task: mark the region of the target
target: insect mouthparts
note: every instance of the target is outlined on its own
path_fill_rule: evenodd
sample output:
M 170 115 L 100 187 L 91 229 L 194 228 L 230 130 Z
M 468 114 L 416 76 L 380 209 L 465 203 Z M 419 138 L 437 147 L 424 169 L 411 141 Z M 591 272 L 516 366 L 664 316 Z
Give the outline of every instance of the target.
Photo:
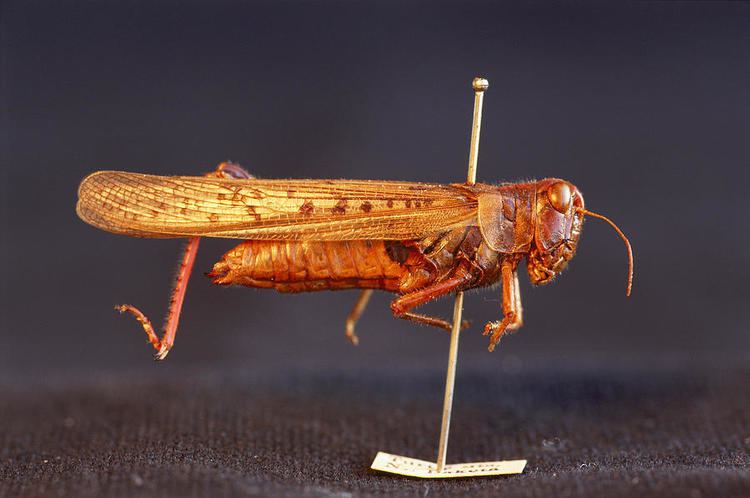
M 625 235 L 613 221 L 602 215 L 579 207 L 577 212 L 603 220 L 609 224 L 619 235 L 625 243 L 628 255 L 629 270 L 626 291 L 626 296 L 630 296 L 631 294 L 634 270 L 634 259 L 631 245 L 628 239 Z

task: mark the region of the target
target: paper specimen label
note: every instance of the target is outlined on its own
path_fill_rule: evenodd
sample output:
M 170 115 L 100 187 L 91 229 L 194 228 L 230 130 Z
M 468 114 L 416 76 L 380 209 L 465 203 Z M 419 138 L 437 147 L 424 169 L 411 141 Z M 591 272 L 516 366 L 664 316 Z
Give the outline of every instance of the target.
M 527 461 L 523 460 L 491 461 L 454 464 L 446 465 L 441 472 L 438 472 L 436 463 L 382 452 L 378 452 L 371 466 L 373 470 L 420 478 L 452 478 L 518 474 L 523 472 Z

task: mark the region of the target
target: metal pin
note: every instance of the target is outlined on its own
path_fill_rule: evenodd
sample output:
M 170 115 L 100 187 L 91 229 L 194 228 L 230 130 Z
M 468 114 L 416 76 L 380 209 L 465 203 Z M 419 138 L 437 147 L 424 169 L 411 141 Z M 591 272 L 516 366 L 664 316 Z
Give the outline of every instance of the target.
M 463 292 L 457 292 L 455 300 L 447 370 L 442 423 L 436 464 L 426 461 L 382 452 L 378 452 L 371 466 L 375 470 L 406 476 L 425 478 L 449 478 L 506 475 L 523 473 L 527 460 L 510 460 L 463 463 L 446 465 L 446 457 L 453 400 L 463 304 Z M 483 92 L 490 86 L 485 78 L 475 78 L 472 85 L 475 92 L 474 110 L 467 180 L 468 185 L 474 184 L 476 176 L 483 97 Z
M 489 83 L 487 79 L 480 77 L 476 77 L 471 84 L 475 92 L 474 106 L 468 169 L 467 183 L 472 184 L 476 183 L 477 164 L 478 160 L 480 131 L 481 131 L 482 110 L 484 93 L 489 87 Z
M 456 295 L 454 304 L 453 323 L 450 342 L 443 409 L 443 414 L 438 452 L 437 467 L 437 473 L 442 472 L 446 464 L 447 448 L 450 427 L 457 361 L 464 293 L 459 291 Z
M 438 473 L 442 472 L 446 464 L 448 438 L 449 434 L 454 391 L 460 333 L 462 320 L 463 300 L 464 296 L 463 292 L 458 292 L 455 298 L 452 327 L 446 376 L 446 382 L 443 409 L 443 414 L 438 451 L 438 456 L 436 464 Z M 467 179 L 467 184 L 475 184 L 476 178 L 484 91 L 490 86 L 486 79 L 478 77 L 473 79 L 472 86 L 475 92 L 474 107 Z

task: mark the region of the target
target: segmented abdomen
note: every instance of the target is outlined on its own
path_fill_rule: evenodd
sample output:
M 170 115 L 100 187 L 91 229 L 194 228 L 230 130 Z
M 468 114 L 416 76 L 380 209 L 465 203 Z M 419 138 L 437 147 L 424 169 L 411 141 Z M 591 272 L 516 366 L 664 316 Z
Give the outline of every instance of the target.
M 417 250 L 383 241 L 352 241 L 330 242 L 292 241 L 262 241 L 254 240 L 244 242 L 226 253 L 209 274 L 214 283 L 222 285 L 239 285 L 262 288 L 273 288 L 281 292 L 295 292 L 355 288 L 368 288 L 398 291 L 400 278 L 409 271 L 408 265 L 421 257 Z

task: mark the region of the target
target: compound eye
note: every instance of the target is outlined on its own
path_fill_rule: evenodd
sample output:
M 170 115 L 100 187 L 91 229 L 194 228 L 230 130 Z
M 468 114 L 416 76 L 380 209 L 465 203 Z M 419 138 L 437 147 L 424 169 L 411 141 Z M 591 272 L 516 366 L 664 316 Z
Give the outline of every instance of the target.
M 563 213 L 567 212 L 571 202 L 572 194 L 570 186 L 565 182 L 560 181 L 553 184 L 547 189 L 547 195 L 550 203 L 558 212 Z

